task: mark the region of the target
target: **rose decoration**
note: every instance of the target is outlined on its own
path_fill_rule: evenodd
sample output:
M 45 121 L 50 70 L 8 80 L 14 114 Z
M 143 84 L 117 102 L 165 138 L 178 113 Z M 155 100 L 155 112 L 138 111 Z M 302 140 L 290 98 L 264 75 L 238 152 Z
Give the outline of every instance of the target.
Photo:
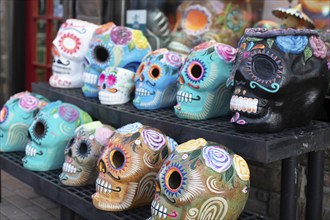
M 237 51 L 236 49 L 231 46 L 224 44 L 219 43 L 216 47 L 216 50 L 221 59 L 222 59 L 227 63 L 232 63 L 235 59 Z
M 95 138 L 100 144 L 104 146 L 106 145 L 108 140 L 113 133 L 113 131 L 108 128 L 102 127 L 101 128 L 97 128 L 95 131 Z
M 182 64 L 183 63 L 180 55 L 176 53 L 170 52 L 164 54 L 165 63 L 166 63 L 171 66 L 177 68 L 179 68 Z
M 142 126 L 142 124 L 138 122 L 135 122 L 137 123 L 128 124 L 116 130 L 117 133 L 124 134 L 134 133 L 139 130 Z
M 27 111 L 32 111 L 38 108 L 39 104 L 39 99 L 38 99 L 35 97 L 31 95 L 26 95 L 22 97 L 21 97 L 19 101 L 19 107 L 24 110 Z
M 244 181 L 248 181 L 250 178 L 250 172 L 248 166 L 248 165 L 244 159 L 240 156 L 235 154 L 233 159 L 234 163 L 234 166 L 239 177 L 241 179 Z
M 132 34 L 131 30 L 125 27 L 119 26 L 115 26 L 111 31 L 110 36 L 113 43 L 119 45 L 127 45 L 132 38 Z
M 198 51 L 198 50 L 202 50 L 210 47 L 216 44 L 217 44 L 217 42 L 213 40 L 209 41 L 207 41 L 200 44 L 194 47 L 193 50 Z
M 202 155 L 205 161 L 206 165 L 215 171 L 219 173 L 224 172 L 229 169 L 232 163 L 232 159 L 227 151 L 223 149 L 218 146 L 208 146 L 202 149 Z
M 194 139 L 179 145 L 179 146 L 176 147 L 176 151 L 180 153 L 187 152 L 189 152 L 200 148 L 206 145 L 206 140 L 202 138 L 198 138 L 200 139 Z
M 141 49 L 145 49 L 149 47 L 150 47 L 148 40 L 146 38 L 141 31 L 137 30 L 132 30 L 133 36 L 133 40 L 137 48 Z
M 142 132 L 142 136 L 144 141 L 148 146 L 151 150 L 156 151 L 160 149 L 166 142 L 164 136 L 160 133 L 154 130 L 148 129 L 144 129 Z
M 63 105 L 59 107 L 59 114 L 62 119 L 68 122 L 70 122 L 70 123 L 75 121 L 79 116 L 79 111 L 71 106 L 67 105 Z
M 166 139 L 167 137 L 167 142 L 169 147 L 172 153 L 178 145 L 176 141 L 173 139 L 167 136 Z
M 299 54 L 299 53 L 303 52 L 308 42 L 308 40 L 307 36 L 298 36 L 291 35 L 287 36 L 277 36 L 275 41 L 277 46 L 285 53 Z
M 0 114 L 0 123 L 2 123 L 7 119 L 8 115 L 8 108 L 9 107 L 5 106 L 1 109 Z
M 18 99 L 26 95 L 30 94 L 30 92 L 26 91 L 22 92 L 21 92 L 14 94 L 16 95 L 11 96 L 10 99 Z
M 311 36 L 310 39 L 310 44 L 313 51 L 313 55 L 316 57 L 324 59 L 327 55 L 327 48 L 325 44 L 320 38 L 315 36 Z
M 109 30 L 116 25 L 112 22 L 109 22 L 105 24 L 100 26 L 100 27 L 95 30 L 95 34 L 99 35 L 104 33 L 105 32 Z
M 164 48 L 160 48 L 160 49 L 155 50 L 149 53 L 152 55 L 155 55 L 168 52 L 168 49 Z

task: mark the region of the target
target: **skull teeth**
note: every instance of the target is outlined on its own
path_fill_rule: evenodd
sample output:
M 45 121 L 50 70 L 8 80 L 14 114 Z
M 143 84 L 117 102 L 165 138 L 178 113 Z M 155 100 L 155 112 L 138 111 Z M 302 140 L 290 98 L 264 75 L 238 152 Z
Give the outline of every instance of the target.
M 177 101 L 182 102 L 192 102 L 192 93 L 182 91 L 178 91 L 177 94 Z
M 135 93 L 136 95 L 145 96 L 150 96 L 150 91 L 146 90 L 142 88 L 136 88 Z
M 111 190 L 112 185 L 106 181 L 101 179 L 102 178 L 97 178 L 96 183 L 96 189 L 99 193 L 108 194 L 106 193 L 111 193 L 112 189 Z
M 97 84 L 98 76 L 96 75 L 85 72 L 83 74 L 83 79 L 84 83 L 87 83 L 95 85 Z
M 257 111 L 258 99 L 254 98 L 250 98 L 234 95 L 233 95 L 230 102 L 230 110 L 246 112 L 251 113 L 257 113 Z
M 36 149 L 30 146 L 32 145 L 28 144 L 25 149 L 25 154 L 28 156 L 34 156 L 32 157 L 36 156 Z
M 76 173 L 77 172 L 77 168 L 73 166 L 73 165 L 66 162 L 64 163 L 62 168 L 64 172 L 72 173 Z
M 152 215 L 154 215 L 156 217 L 162 218 L 166 219 L 168 214 L 167 213 L 167 208 L 166 208 L 155 200 L 152 202 L 151 209 Z

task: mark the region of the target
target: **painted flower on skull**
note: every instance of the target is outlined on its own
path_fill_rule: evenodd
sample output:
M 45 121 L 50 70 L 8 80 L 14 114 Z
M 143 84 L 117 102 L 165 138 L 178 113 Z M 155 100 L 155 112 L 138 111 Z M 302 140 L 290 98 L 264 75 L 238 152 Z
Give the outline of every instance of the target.
M 176 147 L 176 151 L 180 153 L 187 152 L 189 152 L 200 148 L 206 145 L 206 140 L 202 138 L 197 138 L 199 139 L 193 139 L 180 145 Z
M 24 110 L 27 111 L 32 111 L 36 109 L 37 107 L 38 109 L 39 103 L 39 99 L 38 99 L 35 97 L 31 95 L 26 95 L 22 97 L 21 97 L 19 101 L 19 107 Z
M 2 123 L 7 119 L 8 115 L 8 107 L 7 106 L 3 106 L 3 107 L 0 112 L 0 125 Z
M 63 105 L 59 107 L 59 114 L 62 119 L 69 122 L 73 122 L 79 117 L 79 113 L 78 110 L 68 105 Z
M 243 181 L 248 181 L 250 178 L 250 172 L 248 166 L 248 165 L 244 159 L 240 156 L 235 154 L 233 159 L 235 168 L 238 175 Z
M 133 40 L 137 48 L 142 49 L 146 49 L 150 46 L 147 39 L 143 34 L 141 31 L 137 30 L 132 30 L 133 38 Z
M 305 48 L 308 42 L 308 40 L 307 36 L 303 36 L 301 35 L 297 36 L 291 35 L 287 35 L 289 36 L 277 36 L 275 41 L 277 45 L 283 52 L 287 53 L 298 54 L 304 51 Z
M 316 57 L 324 59 L 327 55 L 327 48 L 325 44 L 320 38 L 315 36 L 311 36 L 310 39 L 310 44 L 313 51 L 313 55 Z
M 221 59 L 222 58 L 226 63 L 230 63 L 234 61 L 236 56 L 237 50 L 229 45 L 219 43 L 216 47 L 216 49 Z
M 137 132 L 142 126 L 142 124 L 138 122 L 134 122 L 136 123 L 128 124 L 116 130 L 117 133 L 123 134 L 127 134 Z
M 208 146 L 204 148 L 203 147 L 202 154 L 204 159 L 207 166 L 211 168 L 215 171 L 219 173 L 224 172 L 229 169 L 232 163 L 232 161 L 231 157 L 226 150 L 223 149 L 218 146 Z
M 176 53 L 170 52 L 166 53 L 165 52 L 164 59 L 166 60 L 162 60 L 160 61 L 165 61 L 165 63 L 169 65 L 177 68 L 181 66 L 182 65 L 182 61 L 180 55 Z
M 117 26 L 112 29 L 111 30 L 110 36 L 113 43 L 121 45 L 127 45 L 132 38 L 132 33 L 128 28 L 120 26 Z
M 147 144 L 151 150 L 156 151 L 157 151 L 163 147 L 166 142 L 166 141 L 163 135 L 156 131 L 151 129 L 144 129 L 142 132 L 142 136 L 145 143 L 147 143 Z
M 194 51 L 203 50 L 212 46 L 216 44 L 217 44 L 217 42 L 213 40 L 209 41 L 207 41 L 202 43 L 198 45 L 193 48 Z

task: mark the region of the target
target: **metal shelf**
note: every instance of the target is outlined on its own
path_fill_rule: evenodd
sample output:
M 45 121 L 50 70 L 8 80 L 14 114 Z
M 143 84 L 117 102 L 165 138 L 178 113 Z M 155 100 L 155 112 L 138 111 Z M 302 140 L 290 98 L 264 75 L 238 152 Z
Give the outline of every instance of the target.
M 33 92 L 41 94 L 53 101 L 60 100 L 74 104 L 88 112 L 94 119 L 98 119 L 105 123 L 118 127 L 134 122 L 139 121 L 144 124 L 150 125 L 156 127 L 175 139 L 177 142 L 181 143 L 191 139 L 202 137 L 210 141 L 214 141 L 222 144 L 228 147 L 238 154 L 248 160 L 264 163 L 267 163 L 284 159 L 310 152 L 325 149 L 330 147 L 330 123 L 318 121 L 312 121 L 309 126 L 284 130 L 284 131 L 276 133 L 249 133 L 237 132 L 229 121 L 229 117 L 223 117 L 202 121 L 195 121 L 180 119 L 174 113 L 173 109 L 165 109 L 154 111 L 144 111 L 138 110 L 130 103 L 122 105 L 115 105 L 111 106 L 101 105 L 98 100 L 84 97 L 80 89 L 65 89 L 53 88 L 47 83 L 33 83 L 32 88 Z
M 151 216 L 150 210 L 150 206 L 146 206 L 129 210 L 120 212 L 106 212 L 97 209 L 93 206 L 91 196 L 95 191 L 95 187 L 94 185 L 79 187 L 66 186 L 60 183 L 58 177 L 61 172 L 60 169 L 44 172 L 34 172 L 24 169 L 21 161 L 24 156 L 24 152 L 9 152 L 7 153 L 0 153 L 0 168 L 9 173 L 16 178 L 32 186 L 36 191 L 66 207 L 83 217 L 87 219 L 107 219 L 144 220 Z M 264 217 L 249 211 L 244 211 L 239 218 L 239 220 L 262 220 L 267 219 Z

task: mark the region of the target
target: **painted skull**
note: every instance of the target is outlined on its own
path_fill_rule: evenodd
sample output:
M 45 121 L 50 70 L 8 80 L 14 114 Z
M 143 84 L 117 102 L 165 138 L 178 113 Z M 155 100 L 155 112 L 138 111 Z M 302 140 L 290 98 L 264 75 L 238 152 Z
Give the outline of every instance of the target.
M 168 46 L 169 50 L 177 51 L 185 54 L 189 54 L 190 49 L 203 42 L 213 40 L 236 47 L 237 43 L 242 35 L 245 28 L 251 25 L 249 1 L 232 1 L 216 0 L 208 1 L 194 0 L 192 1 L 183 1 L 177 10 L 177 20 L 174 31 L 172 33 L 172 40 Z
M 90 43 L 88 52 L 85 58 L 86 63 L 86 67 L 84 71 L 84 85 L 81 89 L 86 97 L 98 97 L 98 90 L 97 85 L 100 73 L 108 67 L 120 67 L 135 72 L 140 64 L 142 59 L 151 49 L 149 44 L 146 38 L 140 30 L 136 30 L 121 26 L 117 26 L 111 22 L 99 27 L 96 31 Z
M 101 104 L 108 105 L 124 104 L 130 101 L 132 91 L 134 90 L 134 82 L 133 80 L 134 76 L 134 72 L 130 71 L 130 70 L 118 67 L 108 67 L 101 73 L 99 78 L 98 85 L 99 92 L 98 95 Z
M 102 152 L 98 160 L 97 166 L 99 171 L 99 175 L 96 181 L 96 193 L 92 196 L 94 206 L 99 209 L 107 211 L 120 211 L 129 209 L 135 207 L 150 204 L 155 193 L 154 182 L 156 175 L 162 164 L 176 144 L 174 140 L 169 138 L 158 130 L 149 126 L 145 126 L 138 122 L 126 125 L 114 131 L 114 135 L 110 138 L 108 146 Z
M 64 149 L 69 140 L 73 137 L 75 129 L 81 125 L 92 121 L 91 117 L 85 112 L 73 105 L 68 103 L 63 103 L 60 101 L 50 103 L 40 110 L 28 130 L 28 134 L 31 139 L 25 149 L 25 157 L 22 159 L 24 168 L 35 171 L 46 171 L 61 168 L 64 161 Z
M 0 152 L 24 151 L 25 147 L 28 142 L 28 129 L 32 122 L 34 117 L 39 112 L 41 108 L 48 104 L 49 100 L 42 96 L 38 94 L 32 93 L 25 91 L 16 94 L 10 97 L 10 98 L 5 104 L 2 108 L 0 112 Z
M 100 121 L 97 121 L 82 125 L 77 128 L 73 137 L 68 143 L 64 151 L 65 157 L 65 162 L 63 163 L 62 170 L 63 170 L 59 177 L 60 181 L 65 185 L 76 186 L 82 186 L 92 184 L 94 184 L 98 174 L 96 167 L 97 161 L 103 147 L 106 146 L 109 139 L 115 129 L 107 125 L 103 125 Z
M 58 32 L 56 37 L 53 42 L 52 51 L 53 59 L 52 70 L 53 74 L 49 80 L 50 85 L 54 87 L 65 88 L 81 88 L 83 84 L 84 58 L 86 54 L 89 47 L 89 43 L 95 30 L 98 26 L 94 24 L 84 21 L 75 19 L 69 19 L 64 23 L 62 24 Z
M 244 159 L 219 143 L 209 142 L 201 138 L 198 139 L 189 141 L 177 146 L 175 150 L 163 164 L 156 178 L 156 193 L 151 206 L 152 219 L 194 219 L 198 220 L 229 219 L 237 219 L 242 211 L 248 198 L 248 194 L 250 183 L 250 174 L 248 166 Z
M 227 115 L 229 112 L 229 103 L 231 95 L 230 89 L 226 87 L 226 81 L 230 74 L 237 50 L 230 46 L 213 41 L 209 41 L 201 44 L 193 48 L 193 49 L 186 59 L 180 74 L 180 87 L 177 93 L 177 100 L 178 104 L 174 107 L 176 115 L 181 118 L 196 120 L 202 120 L 215 117 Z
M 135 97 L 133 101 L 134 106 L 139 109 L 158 109 L 172 106 L 176 104 L 176 93 L 178 89 L 177 85 L 178 73 L 183 63 L 183 57 L 177 53 L 171 52 L 164 48 L 153 51 L 146 56 L 145 56 L 142 61 L 135 75 Z
M 321 102 L 323 101 L 329 81 L 329 77 L 326 58 L 327 49 L 323 41 L 318 37 L 318 33 L 313 30 L 279 29 L 274 30 L 260 29 L 247 29 L 240 42 L 235 64 L 231 75 L 228 81 L 228 85 L 235 85 L 235 90 L 230 102 L 230 108 L 234 115 L 231 120 L 238 130 L 257 132 L 272 132 L 284 130 L 284 128 L 302 126 L 307 125 L 313 117 Z

